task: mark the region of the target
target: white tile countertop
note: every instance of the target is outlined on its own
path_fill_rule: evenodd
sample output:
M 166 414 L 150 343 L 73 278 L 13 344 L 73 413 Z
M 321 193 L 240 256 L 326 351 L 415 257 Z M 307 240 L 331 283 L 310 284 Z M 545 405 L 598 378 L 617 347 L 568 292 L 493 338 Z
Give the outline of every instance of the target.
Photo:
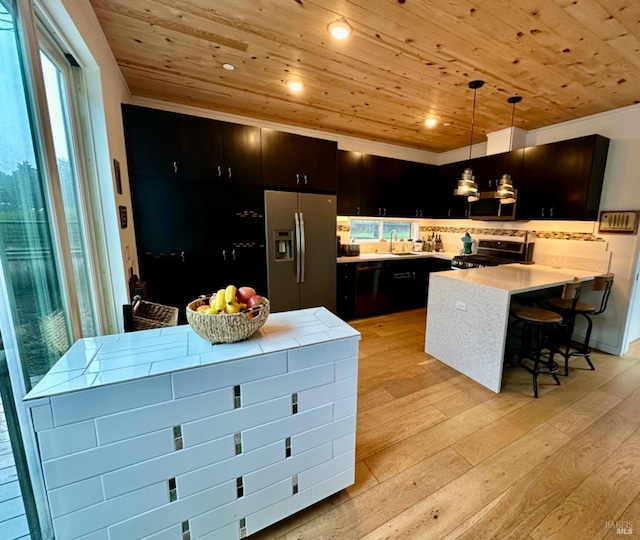
M 530 265 L 516 263 L 496 266 L 439 272 L 439 277 L 451 279 L 467 283 L 489 287 L 506 291 L 511 294 L 522 293 L 539 289 L 562 285 L 572 280 L 576 277 L 582 280 L 589 280 L 594 278 L 599 272 L 580 270 L 568 268 L 559 268 L 537 264 Z
M 306 346 L 346 338 L 359 337 L 360 333 L 323 307 L 271 314 L 263 327 L 248 339 L 240 342 L 227 344 L 212 344 L 195 333 L 188 324 L 179 326 L 88 338 L 79 339 L 23 399 L 28 400 L 40 398 L 192 368 Z
M 386 260 L 389 261 L 393 261 L 407 259 L 430 258 L 438 258 L 448 260 L 452 260 L 454 256 L 458 255 L 460 253 L 446 252 L 426 252 L 399 252 L 403 254 L 384 252 L 386 253 L 362 253 L 358 256 L 345 256 L 337 258 L 337 263 L 347 263 L 370 262 Z

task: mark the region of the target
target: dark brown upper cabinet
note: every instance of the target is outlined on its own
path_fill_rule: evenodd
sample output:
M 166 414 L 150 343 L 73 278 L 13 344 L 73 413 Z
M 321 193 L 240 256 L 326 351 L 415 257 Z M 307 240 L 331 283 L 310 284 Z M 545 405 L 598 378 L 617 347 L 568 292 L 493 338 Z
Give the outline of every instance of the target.
M 338 211 L 339 215 L 382 217 L 429 217 L 430 212 L 435 205 L 433 189 L 437 186 L 438 170 L 437 166 L 341 150 L 338 153 Z
M 363 181 L 362 170 L 362 153 L 350 151 L 338 150 L 337 155 L 337 215 L 350 216 L 368 215 L 365 210 L 362 204 Z
M 318 139 L 267 129 L 262 129 L 262 165 L 263 183 L 265 187 L 269 187 L 317 192 L 336 193 L 337 155 L 337 142 Z
M 517 219 L 584 220 L 596 220 L 599 207 L 609 144 L 610 140 L 597 134 L 555 143 L 524 148 L 522 185 L 518 193 Z
M 123 112 L 129 171 L 130 175 L 161 176 L 256 184 L 261 184 L 261 145 L 259 128 L 223 122 L 205 118 L 123 104 Z

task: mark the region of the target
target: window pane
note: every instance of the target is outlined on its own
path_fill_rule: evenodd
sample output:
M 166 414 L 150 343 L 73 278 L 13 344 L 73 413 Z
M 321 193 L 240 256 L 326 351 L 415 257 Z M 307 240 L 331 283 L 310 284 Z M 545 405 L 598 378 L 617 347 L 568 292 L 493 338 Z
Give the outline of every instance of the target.
M 41 174 L 36 161 L 30 121 L 27 109 L 15 29 L 11 16 L 0 1 L 0 95 L 2 99 L 0 110 L 0 228 L 0 260 L 9 291 L 12 313 L 27 391 L 43 376 L 69 347 L 68 327 L 60 291 L 60 282 L 56 264 Z
M 412 239 L 411 230 L 411 221 L 384 221 L 383 224 L 383 239 L 391 239 L 391 231 L 394 230 L 397 234 L 397 240 L 398 239 Z M 394 234 L 394 241 L 396 237 Z
M 378 240 L 380 233 L 380 220 L 358 220 L 352 219 L 350 222 L 350 238 L 358 240 Z
M 90 274 L 84 233 L 82 209 L 78 189 L 78 178 L 73 151 L 70 120 L 64 73 L 45 52 L 41 50 L 41 59 L 55 151 L 68 233 L 81 318 L 83 337 L 96 336 L 93 296 L 91 292 Z

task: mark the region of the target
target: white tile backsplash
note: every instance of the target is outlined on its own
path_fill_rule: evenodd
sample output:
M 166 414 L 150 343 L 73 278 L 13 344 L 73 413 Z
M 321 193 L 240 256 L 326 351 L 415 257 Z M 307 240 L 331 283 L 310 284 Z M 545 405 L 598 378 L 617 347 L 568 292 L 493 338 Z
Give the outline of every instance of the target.
M 249 405 L 261 402 L 295 392 L 300 392 L 306 389 L 329 383 L 334 381 L 334 366 L 331 362 L 307 369 L 302 369 L 284 374 L 247 383 L 242 385 L 243 403 Z
M 113 520 L 122 521 L 146 512 L 169 502 L 164 482 L 144 488 L 137 492 L 130 493 L 125 496 L 103 502 L 53 519 L 56 536 L 56 540 L 73 540 L 80 536 L 108 526 Z
M 264 467 L 254 472 L 249 473 L 244 476 L 244 485 L 247 493 L 254 493 L 259 491 L 283 478 L 287 478 L 327 461 L 331 461 L 332 457 L 332 447 L 331 443 L 326 443 L 310 450 L 280 461 L 269 466 Z
M 311 366 L 328 363 L 351 357 L 351 344 L 347 338 L 342 340 L 334 341 L 291 350 L 288 357 L 288 370 L 293 371 L 303 369 L 307 369 Z
M 42 431 L 38 433 L 38 439 L 41 456 L 44 461 L 89 449 L 97 446 L 97 441 L 95 428 L 95 424 L 93 420 L 89 420 Z
M 143 406 L 170 400 L 172 397 L 172 393 L 169 374 L 164 376 L 152 377 L 130 382 L 71 393 L 51 398 L 54 423 L 58 426 L 132 409 Z
M 94 505 L 104 500 L 101 481 L 99 475 L 91 478 L 65 486 L 61 488 L 49 490 L 48 495 L 51 513 L 54 518 Z
M 163 454 L 154 459 L 139 460 L 129 467 L 118 469 L 102 476 L 103 488 L 106 498 L 114 498 L 126 493 L 168 478 L 168 470 L 175 477 L 213 464 L 223 460 L 228 459 L 235 455 L 233 436 L 218 439 L 201 445 L 173 452 L 173 438 L 171 448 L 172 452 Z
M 243 432 L 243 449 L 247 451 L 257 448 L 262 445 L 282 439 L 283 440 L 287 437 L 291 437 L 306 430 L 330 423 L 332 420 L 332 413 L 333 405 L 330 403 L 318 408 L 253 428 L 247 430 Z
M 43 472 L 48 489 L 53 489 L 95 476 L 118 470 L 133 464 L 143 462 L 173 452 L 173 437 L 170 429 L 157 432 L 104 446 L 97 447 L 89 450 L 43 462 Z
M 245 494 L 249 493 L 246 482 L 247 475 L 257 470 L 262 470 L 284 460 L 284 443 L 278 442 L 257 449 L 234 456 L 228 459 L 219 461 L 211 465 L 180 475 L 177 479 L 178 490 L 181 497 L 186 497 L 214 486 L 244 476 L 245 480 Z M 275 479 L 280 480 L 282 476 Z
M 273 354 L 198 368 L 172 374 L 173 382 L 174 396 L 178 398 L 209 391 L 267 377 L 286 372 L 286 353 L 282 352 Z M 206 362 L 205 355 L 201 355 L 202 363 Z
M 163 530 L 183 521 L 192 519 L 209 511 L 213 508 L 225 505 L 236 498 L 235 480 L 188 497 L 173 502 L 148 512 L 135 516 L 128 520 L 117 523 L 108 528 L 111 539 L 135 539 L 144 537 Z
M 156 404 L 99 418 L 95 421 L 100 444 L 106 444 L 183 424 L 207 417 L 219 414 L 233 409 L 233 396 L 231 387 L 223 389 Z
M 291 397 L 287 396 L 267 401 L 251 406 L 246 406 L 213 416 L 184 424 L 182 429 L 184 441 L 187 446 L 192 446 L 227 435 L 265 424 L 290 415 L 291 411 Z
M 356 417 L 355 416 L 346 417 L 292 436 L 292 453 L 295 454 L 306 451 L 316 446 L 338 439 L 355 431 L 356 423 Z

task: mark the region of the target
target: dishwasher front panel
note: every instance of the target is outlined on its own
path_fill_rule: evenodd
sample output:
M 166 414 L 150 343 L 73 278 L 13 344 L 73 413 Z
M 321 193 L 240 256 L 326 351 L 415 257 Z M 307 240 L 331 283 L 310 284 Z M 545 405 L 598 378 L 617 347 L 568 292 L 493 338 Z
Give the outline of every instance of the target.
M 358 317 L 386 313 L 390 311 L 392 275 L 391 266 L 389 263 L 372 263 L 370 264 L 358 264 L 356 271 L 356 283 L 355 316 Z

